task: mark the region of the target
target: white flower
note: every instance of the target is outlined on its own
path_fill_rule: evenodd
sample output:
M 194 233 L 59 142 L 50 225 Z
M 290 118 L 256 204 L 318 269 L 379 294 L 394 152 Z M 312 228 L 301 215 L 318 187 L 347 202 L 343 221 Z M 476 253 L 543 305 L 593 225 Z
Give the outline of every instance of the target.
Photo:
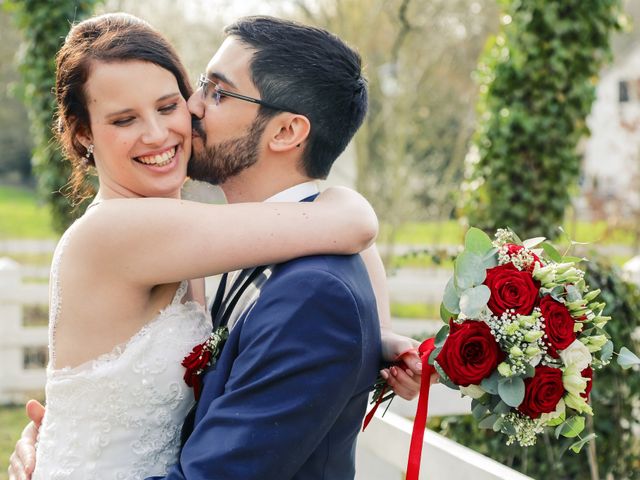
M 582 393 L 584 393 L 587 386 L 587 379 L 581 376 L 581 370 L 576 365 L 572 365 L 565 368 L 563 372 L 562 379 L 565 390 L 571 394 L 578 396 Z
M 567 348 L 560 352 L 560 356 L 565 366 L 568 367 L 575 366 L 578 371 L 582 371 L 590 365 L 592 361 L 592 356 L 587 347 L 583 343 L 578 340 L 574 340 Z
M 593 416 L 593 412 L 590 406 L 585 399 L 577 395 L 570 393 L 564 396 L 564 400 L 567 406 L 575 410 L 580 413 L 586 413 Z
M 459 387 L 462 394 L 470 397 L 474 399 L 477 399 L 481 397 L 486 393 L 484 389 L 478 385 L 471 384 L 468 386 L 461 386 Z
M 561 399 L 556 406 L 556 410 L 554 412 L 546 413 L 542 413 L 540 417 L 541 423 L 546 425 L 549 421 L 558 418 L 564 415 L 566 411 L 565 403 L 563 399 Z

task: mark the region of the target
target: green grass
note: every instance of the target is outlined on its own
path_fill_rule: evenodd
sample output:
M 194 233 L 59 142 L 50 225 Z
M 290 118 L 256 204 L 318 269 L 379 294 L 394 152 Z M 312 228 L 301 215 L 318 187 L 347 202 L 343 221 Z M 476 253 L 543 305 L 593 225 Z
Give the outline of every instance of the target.
M 28 420 L 25 413 L 24 406 L 17 406 L 13 407 L 0 407 L 0 480 L 4 480 L 8 479 L 7 470 L 9 463 L 9 457 L 14 448 L 15 444 Z
M 58 237 L 51 224 L 51 216 L 47 207 L 39 202 L 34 191 L 29 189 L 11 186 L 0 186 L 0 239 L 17 239 L 21 238 L 36 239 L 49 239 Z
M 391 305 L 391 317 L 413 319 L 411 318 L 422 319 L 436 319 L 440 318 L 440 308 L 439 304 L 415 303 L 397 303 L 393 302 Z

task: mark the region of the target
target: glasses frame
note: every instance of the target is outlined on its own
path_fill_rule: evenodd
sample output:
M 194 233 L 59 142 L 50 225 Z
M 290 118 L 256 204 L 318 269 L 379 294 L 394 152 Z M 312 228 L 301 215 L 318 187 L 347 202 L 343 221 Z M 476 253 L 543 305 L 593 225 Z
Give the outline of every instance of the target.
M 204 74 L 200 74 L 197 85 L 202 92 L 203 99 L 207 100 L 207 90 L 208 84 L 214 85 L 214 90 L 217 94 L 215 98 L 216 105 L 219 105 L 220 99 L 223 96 L 234 98 L 259 105 L 274 110 L 299 114 L 297 111 L 263 101 L 263 100 L 222 89 L 217 83 L 210 79 Z

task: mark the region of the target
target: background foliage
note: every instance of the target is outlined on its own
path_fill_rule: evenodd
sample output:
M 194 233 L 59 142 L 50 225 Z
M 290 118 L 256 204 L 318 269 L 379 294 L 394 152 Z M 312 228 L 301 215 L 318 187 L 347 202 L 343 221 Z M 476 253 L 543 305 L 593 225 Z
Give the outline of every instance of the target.
M 527 448 L 505 445 L 503 436 L 490 431 L 478 429 L 476 420 L 471 416 L 447 417 L 432 420 L 429 427 L 458 442 L 537 479 L 571 480 L 576 479 L 640 479 L 640 375 L 637 369 L 623 370 L 614 363 L 596 372 L 591 396 L 594 415 L 592 424 L 587 427 L 589 431 L 595 431 L 598 437 L 589 450 L 586 446 L 579 454 L 566 452 L 564 443 L 552 437 L 541 438 L 536 446 Z M 618 350 L 623 345 L 634 351 L 640 350 L 640 328 L 637 323 L 640 316 L 640 291 L 635 285 L 625 282 L 617 269 L 603 260 L 589 263 L 586 278 L 588 286 L 602 289 L 601 299 L 607 303 L 605 314 L 612 317 L 606 328 Z M 568 439 L 567 444 L 571 444 L 575 439 Z
M 39 191 L 51 207 L 54 227 L 59 231 L 63 231 L 77 214 L 67 197 L 62 195 L 71 171 L 69 163 L 64 160 L 56 144 L 52 139 L 52 124 L 55 107 L 55 98 L 52 92 L 55 82 L 55 56 L 69 30 L 70 24 L 90 14 L 97 0 L 82 0 L 55 2 L 44 0 L 9 0 L 4 2 L 3 6 L 10 11 L 23 36 L 24 45 L 21 52 L 20 71 L 22 75 L 21 95 L 28 108 L 32 139 L 34 146 L 32 154 L 33 167 L 37 175 Z
M 553 237 L 557 236 L 556 226 L 561 225 L 579 176 L 580 156 L 576 149 L 580 139 L 587 134 L 586 117 L 594 100 L 596 77 L 609 56 L 609 36 L 619 27 L 621 0 L 501 0 L 504 11 L 500 33 L 489 41 L 480 63 L 477 76 L 481 86 L 477 109 L 478 119 L 473 147 L 468 155 L 464 207 L 470 223 L 490 232 L 508 225 L 525 238 L 539 236 Z

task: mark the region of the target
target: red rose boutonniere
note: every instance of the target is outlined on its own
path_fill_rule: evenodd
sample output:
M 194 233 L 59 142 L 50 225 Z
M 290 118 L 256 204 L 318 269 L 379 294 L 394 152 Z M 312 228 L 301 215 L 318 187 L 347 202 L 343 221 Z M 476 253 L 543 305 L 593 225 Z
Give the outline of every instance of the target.
M 218 328 L 212 332 L 205 342 L 199 344 L 194 347 L 190 354 L 183 359 L 182 364 L 186 369 L 183 377 L 186 384 L 194 389 L 194 396 L 197 401 L 200 396 L 202 385 L 202 377 L 207 368 L 215 365 L 229 334 L 227 326 Z

